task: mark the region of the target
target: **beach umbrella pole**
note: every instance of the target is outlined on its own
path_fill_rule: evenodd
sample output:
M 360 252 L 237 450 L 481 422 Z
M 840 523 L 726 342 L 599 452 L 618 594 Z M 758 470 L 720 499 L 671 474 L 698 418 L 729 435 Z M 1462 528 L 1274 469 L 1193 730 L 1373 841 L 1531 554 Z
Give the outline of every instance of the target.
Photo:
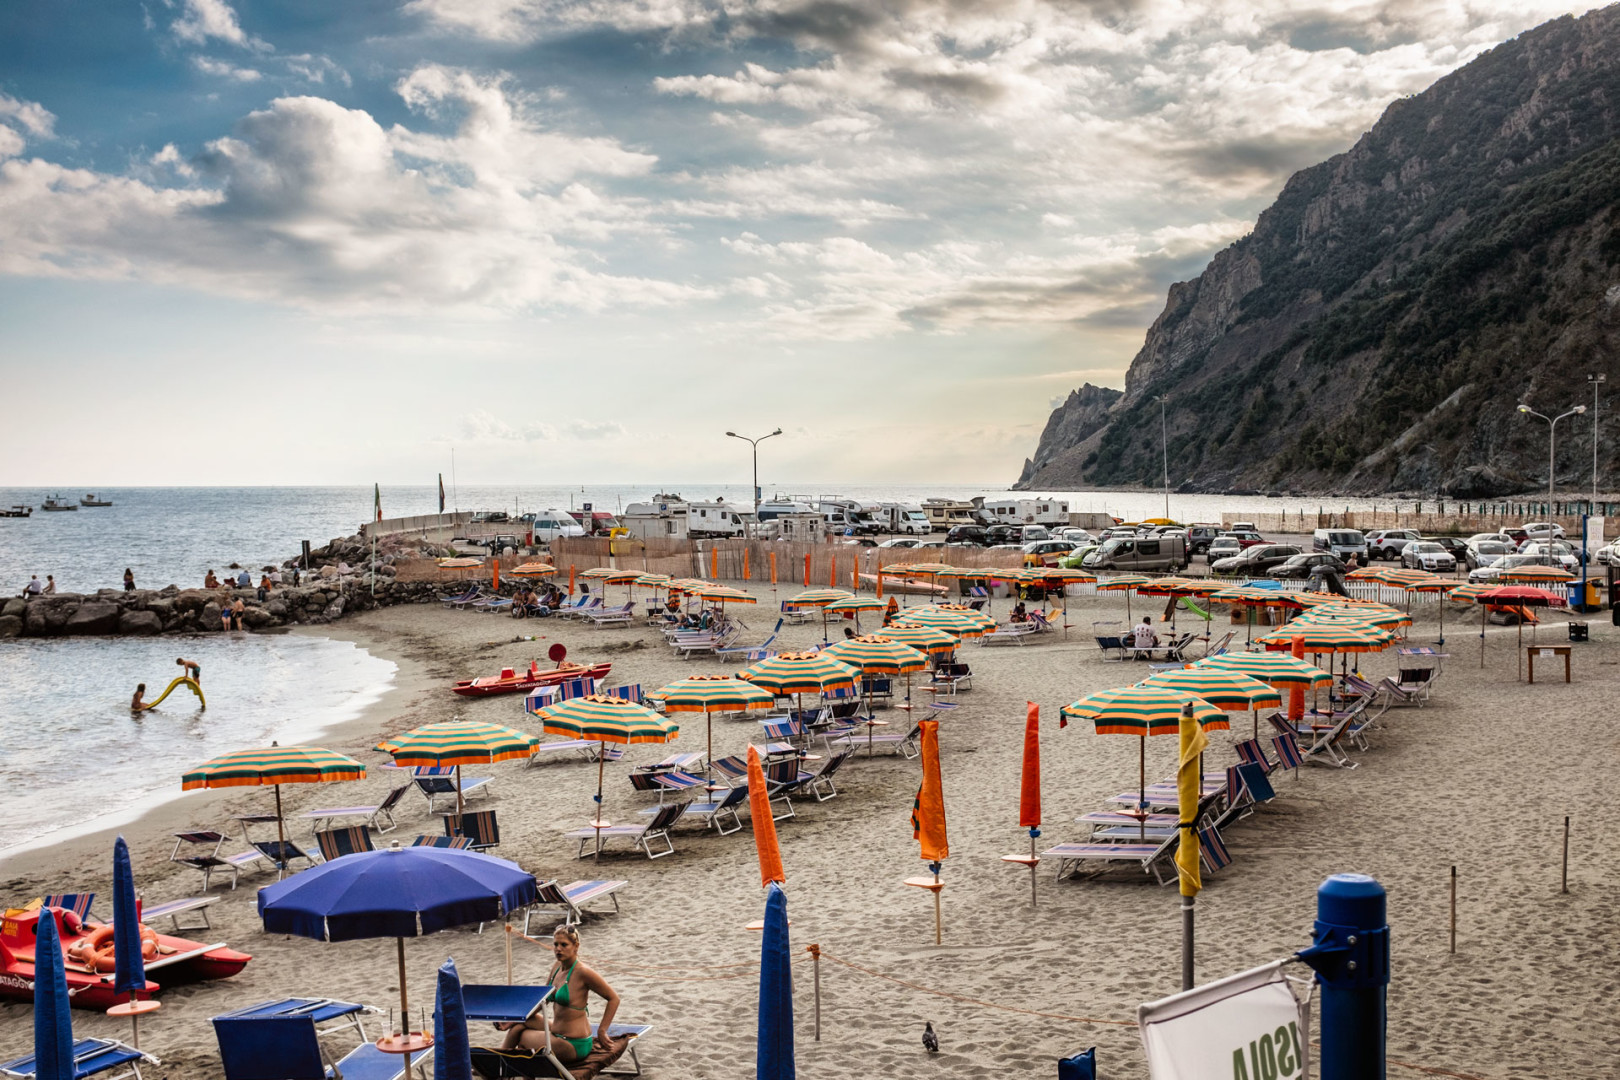
M 280 792 L 280 784 L 274 785 L 275 803 L 278 831 L 278 849 L 277 854 L 278 880 L 284 877 L 287 868 L 286 847 L 282 806 Z
M 599 780 L 598 791 L 595 796 L 595 809 L 593 827 L 596 833 L 595 848 L 593 859 L 599 862 L 600 850 L 600 833 L 602 826 L 602 803 L 603 781 L 605 765 L 605 751 L 606 743 L 604 739 L 599 745 Z
M 462 769 L 459 763 L 455 767 L 457 794 L 457 814 L 458 818 L 462 816 L 464 812 L 464 799 L 462 781 Z

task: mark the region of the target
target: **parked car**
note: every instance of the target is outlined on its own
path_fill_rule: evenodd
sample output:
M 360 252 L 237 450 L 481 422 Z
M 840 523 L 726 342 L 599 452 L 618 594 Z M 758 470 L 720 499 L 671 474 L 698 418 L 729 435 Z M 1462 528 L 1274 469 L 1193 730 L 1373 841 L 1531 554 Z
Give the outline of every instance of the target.
M 1211 543 L 1222 531 L 1221 526 L 1214 524 L 1194 524 L 1187 529 L 1189 552 L 1194 555 L 1207 554 Z
M 1510 544 L 1517 543 L 1503 531 L 1476 533 L 1465 540 L 1465 543 L 1470 545 L 1482 541 L 1495 541 Z
M 1522 543 L 1529 538 L 1528 534 L 1523 528 L 1517 527 L 1502 527 L 1501 532 L 1509 538 L 1513 544 L 1517 545 Z
M 1567 562 L 1555 556 L 1527 554 L 1514 554 L 1503 557 L 1494 564 L 1471 571 L 1468 576 L 1469 583 L 1496 582 L 1503 572 L 1513 568 L 1525 566 L 1553 566 L 1571 573 L 1578 573 L 1578 565 L 1572 557 L 1566 557 Z
M 1459 538 L 1447 536 L 1443 537 L 1425 537 L 1424 540 L 1438 544 L 1454 557 L 1459 565 L 1465 560 L 1467 549 L 1467 543 Z
M 987 526 L 984 532 L 988 546 L 994 546 L 1006 544 L 1022 544 L 1021 533 L 1022 527 L 1003 523 Z
M 1540 522 L 1531 522 L 1520 526 L 1526 538 L 1543 540 L 1550 539 L 1564 539 L 1565 531 L 1558 523 Z
M 1365 561 L 1368 551 L 1366 538 L 1360 531 L 1351 529 L 1316 529 L 1313 535 L 1313 551 L 1331 553 L 1341 559 L 1354 555 L 1360 560 Z
M 1563 559 L 1567 558 L 1575 560 L 1573 564 L 1577 567 L 1585 562 L 1585 553 L 1583 549 L 1575 548 L 1566 541 L 1527 541 L 1520 549 L 1519 554 L 1551 555 Z
M 1273 566 L 1267 571 L 1267 576 L 1282 579 L 1303 579 L 1309 577 L 1313 568 L 1321 566 L 1341 575 L 1346 571 L 1346 565 L 1338 556 L 1325 552 L 1311 552 L 1291 556 L 1281 563 Z
M 1265 576 L 1272 567 L 1280 565 L 1292 557 L 1304 553 L 1297 546 L 1282 544 L 1260 544 L 1243 549 L 1238 555 L 1220 559 L 1210 564 L 1211 573 L 1221 575 Z
M 1387 559 L 1391 560 L 1399 558 L 1401 551 L 1408 543 L 1421 539 L 1420 535 L 1417 531 L 1409 529 L 1378 530 L 1367 535 L 1367 554 L 1370 559 Z
M 1206 553 L 1212 565 L 1216 560 L 1237 555 L 1244 549 L 1238 537 L 1230 535 L 1221 535 L 1212 540 L 1206 549 Z
M 1620 540 L 1616 540 L 1598 550 L 1594 556 L 1595 561 L 1601 565 L 1608 566 L 1620 567 Z
M 1053 538 L 1065 540 L 1076 546 L 1094 543 L 1096 538 L 1085 529 L 1074 527 L 1053 530 Z
M 1241 548 L 1246 549 L 1253 546 L 1269 543 L 1258 532 L 1251 529 L 1233 529 L 1220 535 L 1224 537 L 1233 537 L 1237 539 Z
M 989 546 L 988 532 L 985 527 L 977 525 L 958 525 L 952 527 L 946 534 L 944 539 L 947 544 L 964 545 L 969 544 L 982 547 Z
M 1058 566 L 1060 558 L 1067 557 L 1073 551 L 1074 545 L 1065 540 L 1038 540 L 1023 545 L 1023 562 L 1025 566 L 1040 566 L 1049 567 Z
M 912 548 L 917 546 L 919 542 L 916 538 L 896 537 L 884 541 L 876 545 L 881 549 Z
M 1486 534 L 1487 538 L 1472 540 L 1468 543 L 1465 558 L 1465 562 L 1469 571 L 1492 565 L 1502 558 L 1515 553 L 1515 547 L 1511 542 L 1500 534 Z
M 1455 557 L 1440 544 L 1430 540 L 1418 539 L 1409 542 L 1401 549 L 1400 558 L 1402 566 L 1425 571 L 1451 573 L 1455 571 L 1457 563 Z
M 1068 556 L 1060 559 L 1058 563 L 1060 567 L 1071 569 L 1081 569 L 1085 567 L 1084 559 L 1093 552 L 1098 550 L 1102 545 L 1095 543 L 1085 544 L 1074 548 Z
M 1168 571 L 1183 569 L 1187 566 L 1188 558 L 1185 541 L 1180 536 L 1170 536 L 1162 538 L 1115 537 L 1105 542 L 1097 549 L 1086 555 L 1082 561 L 1082 568 L 1087 570 Z

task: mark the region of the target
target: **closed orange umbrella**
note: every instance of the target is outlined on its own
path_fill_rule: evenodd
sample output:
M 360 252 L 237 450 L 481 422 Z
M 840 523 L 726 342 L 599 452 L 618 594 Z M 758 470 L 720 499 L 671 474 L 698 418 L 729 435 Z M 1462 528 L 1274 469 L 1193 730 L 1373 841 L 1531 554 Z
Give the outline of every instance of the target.
M 926 719 L 918 722 L 921 740 L 922 781 L 914 803 L 912 815 L 913 837 L 920 842 L 920 857 L 928 863 L 933 878 L 907 878 L 907 883 L 930 889 L 935 894 L 936 944 L 941 944 L 942 920 L 940 902 L 941 883 L 939 877 L 942 862 L 948 855 L 945 810 L 938 745 L 938 720 Z
M 760 869 L 762 887 L 767 887 L 773 882 L 786 884 L 768 791 L 757 747 L 750 746 L 748 752 L 748 782 L 751 819 Z
M 1039 705 L 1026 701 L 1026 711 L 1020 793 L 1020 826 L 1027 828 L 1030 841 L 1029 856 L 1016 855 L 1002 856 L 1005 861 L 1027 865 L 1031 873 L 1032 907 L 1036 905 L 1036 868 L 1040 860 L 1035 851 L 1035 842 L 1039 835 L 1042 815 L 1039 738 Z

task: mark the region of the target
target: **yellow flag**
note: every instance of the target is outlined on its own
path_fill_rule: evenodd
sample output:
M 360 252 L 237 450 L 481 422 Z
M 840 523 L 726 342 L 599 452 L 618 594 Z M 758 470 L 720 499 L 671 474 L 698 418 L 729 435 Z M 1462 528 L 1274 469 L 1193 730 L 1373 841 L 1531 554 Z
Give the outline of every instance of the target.
M 1195 897 L 1201 888 L 1199 843 L 1195 819 L 1200 802 L 1202 783 L 1200 756 L 1207 746 L 1208 739 L 1194 715 L 1190 703 L 1183 711 L 1180 721 L 1180 752 L 1178 774 L 1178 803 L 1181 832 L 1175 859 L 1177 865 L 1181 896 Z

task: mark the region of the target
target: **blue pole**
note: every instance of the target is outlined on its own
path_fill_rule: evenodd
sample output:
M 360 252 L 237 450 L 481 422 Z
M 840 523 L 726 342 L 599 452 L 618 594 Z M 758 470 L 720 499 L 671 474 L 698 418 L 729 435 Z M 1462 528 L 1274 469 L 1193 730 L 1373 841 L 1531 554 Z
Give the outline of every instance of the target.
M 1386 921 L 1386 891 L 1375 879 L 1361 874 L 1337 874 L 1326 879 L 1318 889 L 1318 907 L 1312 946 L 1297 955 L 1315 970 L 1320 993 L 1322 1080 L 1385 1080 L 1386 995 L 1389 978 L 1389 928 Z

